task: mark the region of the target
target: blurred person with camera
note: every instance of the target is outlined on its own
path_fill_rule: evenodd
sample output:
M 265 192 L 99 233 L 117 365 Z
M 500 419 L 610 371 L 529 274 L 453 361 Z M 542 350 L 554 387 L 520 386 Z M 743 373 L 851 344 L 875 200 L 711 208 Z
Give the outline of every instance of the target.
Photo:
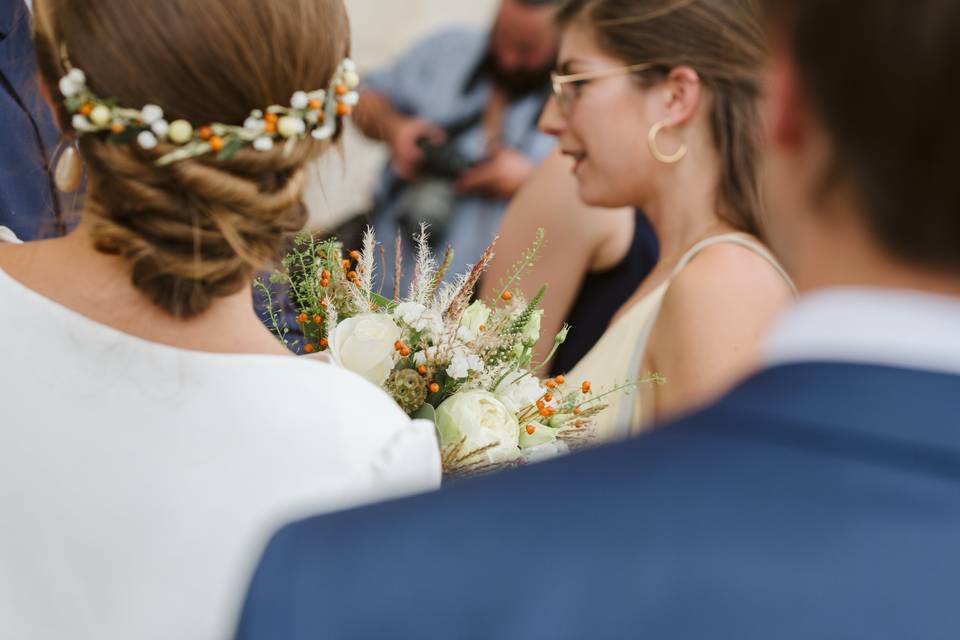
M 558 40 L 552 18 L 556 0 L 501 0 L 492 29 L 453 28 L 434 35 L 415 45 L 389 68 L 368 78 L 355 117 L 365 135 L 386 142 L 392 156 L 379 185 L 371 221 L 388 252 L 383 280 L 393 282 L 394 238 L 399 231 L 406 245 L 404 263 L 411 264 L 410 238 L 426 222 L 436 243 L 453 245 L 457 251 L 449 273 L 460 273 L 477 259 L 498 229 L 506 205 L 554 145 L 553 139 L 537 130 L 537 120 L 550 92 L 550 72 L 555 62 Z M 413 273 L 405 268 L 405 283 Z

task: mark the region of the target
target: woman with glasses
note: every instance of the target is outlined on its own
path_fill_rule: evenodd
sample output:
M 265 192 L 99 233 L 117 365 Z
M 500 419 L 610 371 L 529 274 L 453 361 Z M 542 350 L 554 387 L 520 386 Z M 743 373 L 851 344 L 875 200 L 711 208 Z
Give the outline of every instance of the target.
M 754 0 L 569 0 L 559 9 L 558 20 L 563 32 L 558 72 L 553 77 L 554 96 L 542 116 L 541 128 L 555 136 L 562 153 L 572 159 L 580 199 L 594 207 L 635 207 L 645 210 L 660 240 L 660 261 L 614 318 L 605 335 L 568 375 L 570 381 L 590 380 L 595 389 L 610 389 L 655 373 L 663 377 L 661 384 L 643 384 L 607 398 L 612 407 L 599 418 L 598 433 L 603 440 L 626 437 L 662 419 L 695 409 L 722 394 L 756 366 L 760 338 L 793 296 L 793 283 L 762 243 L 762 203 L 758 181 L 759 155 L 758 92 L 766 49 Z M 577 243 L 575 236 L 555 239 L 551 251 L 564 251 L 556 242 Z

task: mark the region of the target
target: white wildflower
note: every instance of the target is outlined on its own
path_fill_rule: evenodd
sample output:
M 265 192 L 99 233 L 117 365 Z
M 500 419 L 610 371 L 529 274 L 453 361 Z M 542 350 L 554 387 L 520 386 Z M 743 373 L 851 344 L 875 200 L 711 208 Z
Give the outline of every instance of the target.
M 536 377 L 521 370 L 506 377 L 498 386 L 494 393 L 503 404 L 510 410 L 516 413 L 522 409 L 532 405 L 542 398 L 545 392 L 540 382 Z

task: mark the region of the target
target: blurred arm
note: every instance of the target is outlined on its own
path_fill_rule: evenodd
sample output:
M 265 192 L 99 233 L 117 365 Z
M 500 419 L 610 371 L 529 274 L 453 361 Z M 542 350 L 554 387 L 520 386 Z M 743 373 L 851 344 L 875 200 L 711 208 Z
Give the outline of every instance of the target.
M 544 283 L 549 286 L 543 305 L 542 338 L 536 349 L 535 356 L 537 363 L 548 355 L 555 335 L 560 330 L 580 292 L 584 279 L 589 272 L 601 269 L 608 264 L 607 246 L 622 233 L 624 223 L 632 225 L 633 214 L 631 210 L 608 210 L 586 206 L 579 198 L 577 183 L 570 170 L 570 162 L 555 150 L 547 158 L 512 201 L 503 219 L 495 258 L 484 280 L 480 293 L 481 299 L 492 300 L 501 293 L 501 282 L 508 278 L 513 265 L 534 240 L 537 229 L 544 228 L 546 235 L 546 242 L 539 261 L 526 274 L 517 286 L 529 300 Z

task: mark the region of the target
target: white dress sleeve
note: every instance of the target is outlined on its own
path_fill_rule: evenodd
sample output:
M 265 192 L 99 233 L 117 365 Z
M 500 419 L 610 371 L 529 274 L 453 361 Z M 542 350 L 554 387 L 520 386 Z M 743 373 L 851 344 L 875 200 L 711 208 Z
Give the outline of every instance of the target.
M 321 368 L 328 379 L 323 388 L 331 395 L 326 410 L 333 423 L 340 425 L 344 435 L 343 446 L 351 451 L 350 455 L 355 465 L 354 470 L 362 488 L 356 498 L 357 503 L 377 502 L 399 498 L 436 489 L 440 486 L 442 478 L 442 465 L 435 425 L 427 420 L 411 420 L 386 392 L 353 373 L 332 364 L 310 363 Z
M 425 420 L 412 420 L 408 425 L 395 431 L 382 446 L 378 455 L 371 463 L 374 478 L 377 485 L 388 488 L 390 499 L 439 488 L 442 478 L 442 468 L 435 426 L 432 422 Z
M 13 231 L 8 228 L 4 226 L 0 226 L 0 243 L 18 244 L 22 243 L 13 232 Z

